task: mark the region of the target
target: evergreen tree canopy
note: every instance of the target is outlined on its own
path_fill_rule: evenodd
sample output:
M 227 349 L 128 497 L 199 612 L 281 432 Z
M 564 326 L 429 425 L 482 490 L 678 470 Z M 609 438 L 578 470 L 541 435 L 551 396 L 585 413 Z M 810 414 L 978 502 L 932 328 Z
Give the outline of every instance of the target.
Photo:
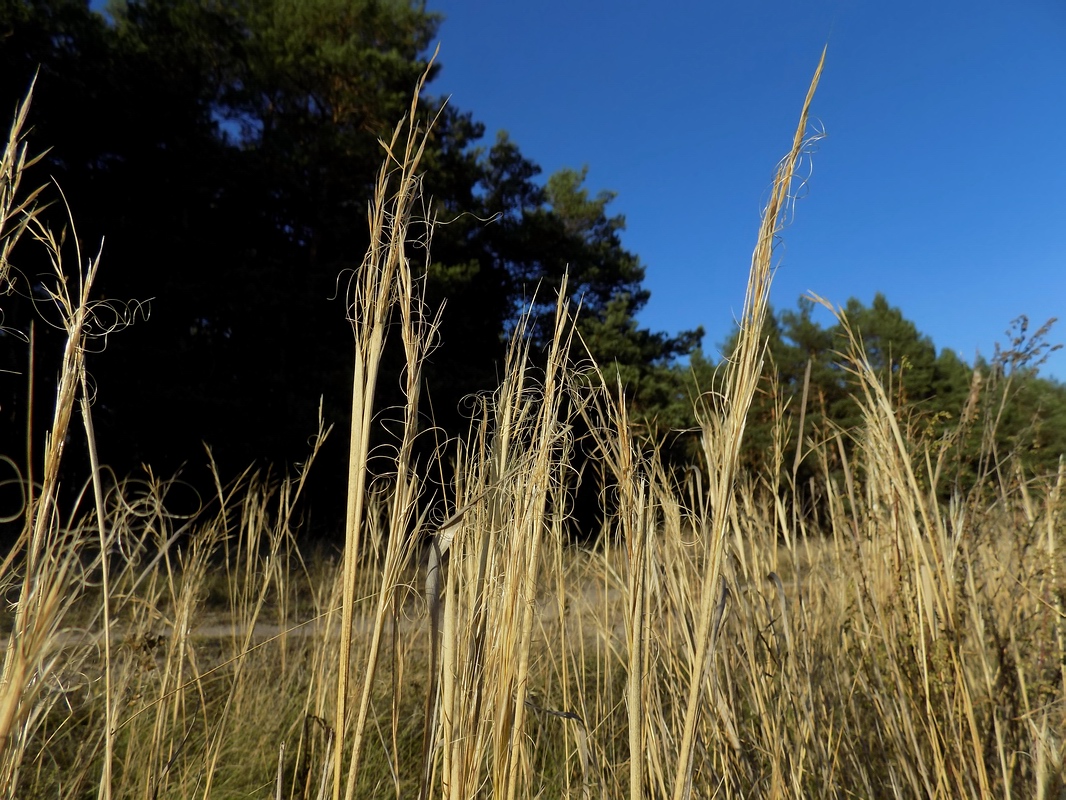
M 410 94 L 424 71 L 440 18 L 411 0 L 134 0 L 112 3 L 107 20 L 82 0 L 1 0 L 0 107 L 12 110 L 40 69 L 31 112 L 31 147 L 51 148 L 35 179 L 53 175 L 66 194 L 84 253 L 93 253 L 107 236 L 98 288 L 102 296 L 145 301 L 134 329 L 111 338 L 104 351 L 91 357 L 102 458 L 122 474 L 143 460 L 164 474 L 183 462 L 202 463 L 201 442 L 209 442 L 225 470 L 236 470 L 253 459 L 288 463 L 303 458 L 322 396 L 328 421 L 345 426 L 350 396 L 351 334 L 344 315 L 344 272 L 358 267 L 367 246 L 365 211 L 384 152 L 380 144 L 410 107 Z M 564 170 L 539 182 L 540 169 L 505 135 L 483 148 L 484 127 L 469 114 L 425 93 L 418 113 L 437 120 L 425 158 L 426 217 L 437 220 L 426 277 L 429 304 L 446 303 L 440 344 L 426 373 L 436 422 L 452 433 L 460 427 L 462 397 L 495 386 L 503 345 L 519 314 L 533 302 L 535 337 L 567 270 L 570 293 L 583 306 L 581 330 L 595 357 L 620 373 L 634 396 L 653 412 L 665 395 L 654 387 L 699 342 L 699 330 L 672 337 L 639 328 L 634 316 L 647 301 L 643 264 L 620 243 L 625 219 L 609 210 L 614 194 L 588 190 L 584 171 Z M 3 299 L 8 343 L 24 334 L 33 315 L 27 289 L 43 269 L 32 249 L 21 245 L 11 259 L 23 279 L 20 295 Z M 10 431 L 25 423 L 26 348 L 6 347 L 2 405 Z M 53 227 L 70 225 L 59 204 L 50 210 Z M 58 343 L 42 333 L 39 349 L 53 354 Z M 49 395 L 48 377 L 39 375 L 38 396 Z M 342 457 L 343 442 L 333 442 L 333 464 Z M 384 391 L 397 391 L 398 380 L 385 380 Z
M 869 306 L 852 297 L 842 311 L 900 416 L 935 457 L 943 449 L 955 486 L 968 491 L 1010 452 L 1019 454 L 1018 462 L 1035 474 L 1053 474 L 1066 447 L 1066 385 L 1039 376 L 1037 368 L 1051 346 L 1047 341 L 1051 324 L 1031 334 L 1024 318 L 1015 321 L 1006 348 L 998 348 L 991 362 L 979 361 L 972 369 L 949 348 L 936 352 L 933 342 L 880 293 Z M 842 435 L 846 453 L 862 432 L 863 421 L 855 394 L 859 391 L 849 353 L 847 331 L 839 322 L 825 328 L 812 317 L 816 306 L 810 298 L 800 298 L 796 310 L 784 310 L 768 317 L 764 331 L 768 357 L 759 392 L 750 413 L 743 458 L 749 468 L 772 471 L 776 467 L 790 473 L 798 447 L 801 466 L 797 479 L 802 483 L 811 470 L 801 465 L 809 444 Z M 705 390 L 715 387 L 714 366 L 699 350 L 693 356 L 688 377 Z M 736 334 L 721 347 L 725 354 L 733 351 Z M 799 440 L 801 415 L 803 441 Z

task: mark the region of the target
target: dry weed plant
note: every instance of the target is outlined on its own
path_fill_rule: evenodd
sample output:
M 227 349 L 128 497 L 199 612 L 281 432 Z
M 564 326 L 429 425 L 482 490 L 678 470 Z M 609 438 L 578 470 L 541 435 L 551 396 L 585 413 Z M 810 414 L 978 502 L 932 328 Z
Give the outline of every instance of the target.
M 304 469 L 278 481 L 250 472 L 217 486 L 191 517 L 168 512 L 179 479 L 114 479 L 95 459 L 85 337 L 101 332 L 102 313 L 88 298 L 99 259 L 64 264 L 67 246 L 37 219 L 34 192 L 20 200 L 17 181 L 27 165 L 20 109 L 0 169 L 5 279 L 13 238 L 26 231 L 53 259 L 50 297 L 68 337 L 41 476 L 20 476 L 26 496 L 19 539 L 0 564 L 0 584 L 13 610 L 4 632 L 0 708 L 0 796 L 27 798 L 374 797 L 465 798 L 1061 797 L 1063 786 L 1066 631 L 1063 612 L 1062 516 L 1065 467 L 1052 476 L 1026 476 L 1007 453 L 988 457 L 976 491 L 952 491 L 953 441 L 916 436 L 852 334 L 840 361 L 852 370 L 864 421 L 857 430 L 814 429 L 805 423 L 806 391 L 800 399 L 797 451 L 785 453 L 787 416 L 780 412 L 769 472 L 751 475 L 737 467 L 747 413 L 766 356 L 763 329 L 775 241 L 788 218 L 820 62 L 790 151 L 779 167 L 754 253 L 738 343 L 713 391 L 699 398 L 701 456 L 683 473 L 665 467 L 654 443 L 638 439 L 622 395 L 583 357 L 564 289 L 548 347 L 535 353 L 524 321 L 514 332 L 499 389 L 480 398 L 468 434 L 441 455 L 455 464 L 448 518 L 432 523 L 423 489 L 430 464 L 415 461 L 423 364 L 435 341 L 437 317 L 425 308 L 413 256 L 429 239 L 415 236 L 420 160 L 430 125 L 419 125 L 416 102 L 389 142 L 369 216 L 372 245 L 349 287 L 355 356 L 345 548 L 338 559 L 302 557 L 295 543 L 304 478 L 329 430 L 322 422 Z M 608 476 L 610 517 L 597 541 L 571 544 L 575 436 L 589 430 L 593 458 Z M 375 407 L 378 372 L 388 336 L 400 337 L 406 403 L 399 409 Z M 92 475 L 72 508 L 61 508 L 57 488 L 64 447 L 88 446 Z M 370 434 L 383 413 L 400 419 L 387 475 L 368 465 Z M 816 464 L 823 503 L 806 511 L 797 475 L 802 458 Z M 975 425 L 982 386 L 977 380 L 961 424 Z M 70 425 L 80 400 L 84 436 Z

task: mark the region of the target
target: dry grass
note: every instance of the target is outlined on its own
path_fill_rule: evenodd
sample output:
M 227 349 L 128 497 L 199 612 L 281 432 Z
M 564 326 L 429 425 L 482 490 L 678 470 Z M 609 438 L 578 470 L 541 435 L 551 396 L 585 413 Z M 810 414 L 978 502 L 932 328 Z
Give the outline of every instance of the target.
M 422 366 L 436 329 L 409 258 L 424 132 L 413 113 L 391 140 L 369 217 L 374 244 L 352 282 L 350 310 L 356 357 L 346 542 L 338 562 L 302 559 L 293 541 L 304 472 L 275 484 L 250 473 L 217 488 L 196 516 L 180 519 L 167 512 L 171 480 L 106 481 L 97 463 L 76 508 L 58 509 L 56 479 L 65 441 L 94 443 L 85 379 L 85 339 L 97 318 L 88 299 L 94 271 L 64 267 L 62 247 L 9 187 L 0 216 L 7 230 L 29 230 L 54 261 L 53 296 L 69 335 L 43 476 L 29 476 L 22 537 L 0 568 L 0 585 L 14 610 L 6 626 L 0 700 L 0 795 L 62 798 L 327 797 L 514 798 L 551 797 L 1060 797 L 1063 790 L 1064 656 L 1061 530 L 1064 474 L 1028 478 L 1003 458 L 984 490 L 942 502 L 947 443 L 912 440 L 854 337 L 850 352 L 864 413 L 863 429 L 805 441 L 825 489 L 825 506 L 805 516 L 799 490 L 780 467 L 762 476 L 737 471 L 746 415 L 762 365 L 762 330 L 774 242 L 788 208 L 816 74 L 789 154 L 779 168 L 754 255 L 738 349 L 724 369 L 720 390 L 701 401 L 702 458 L 683 474 L 665 470 L 649 443 L 636 441 L 618 390 L 584 367 L 567 302 L 558 302 L 554 338 L 536 369 L 521 325 L 512 340 L 502 384 L 480 404 L 468 435 L 442 456 L 456 463 L 452 514 L 436 526 L 421 514 L 423 477 L 434 465 L 414 463 Z M 567 545 L 576 429 L 591 430 L 595 457 L 613 480 L 615 513 L 594 547 Z M 388 479 L 368 482 L 368 435 L 376 418 L 375 377 L 387 336 L 399 336 L 406 358 L 406 402 Z M 23 158 L 17 125 L 4 159 Z M 69 427 L 80 398 L 85 437 Z

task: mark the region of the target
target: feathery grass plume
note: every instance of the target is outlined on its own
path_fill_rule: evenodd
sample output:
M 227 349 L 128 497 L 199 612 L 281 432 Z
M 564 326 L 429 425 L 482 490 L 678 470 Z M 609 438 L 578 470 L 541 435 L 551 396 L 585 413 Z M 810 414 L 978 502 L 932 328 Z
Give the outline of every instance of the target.
M 78 265 L 71 275 L 66 266 L 61 241 L 33 215 L 26 222 L 32 238 L 49 253 L 54 283 L 44 288 L 58 315 L 58 322 L 66 334 L 52 423 L 47 435 L 42 480 L 38 495 L 25 511 L 25 525 L 14 551 L 4 562 L 4 570 L 14 568 L 15 551 L 20 553 L 21 586 L 16 604 L 14 623 L 5 655 L 0 690 L 0 786 L 13 787 L 34 720 L 39 718 L 38 702 L 50 673 L 57 667 L 57 641 L 64 616 L 71 609 L 71 587 L 83 570 L 78 542 L 81 530 L 63 530 L 57 505 L 60 468 L 76 398 L 84 380 L 86 343 L 94 328 L 94 305 L 90 297 L 100 258 L 90 259 L 83 273 L 80 248 L 75 252 Z
M 38 216 L 40 209 L 34 203 L 44 188 L 43 184 L 23 197 L 19 196 L 19 188 L 24 172 L 44 158 L 44 152 L 30 158 L 23 130 L 26 124 L 33 93 L 36 77 L 28 89 L 25 97 L 16 110 L 3 151 L 0 155 L 0 295 L 11 293 L 14 286 L 9 258 L 9 254 L 30 224 Z M 0 315 L 0 327 L 4 324 Z
M 544 709 L 530 698 L 531 673 L 538 665 L 533 646 L 538 617 L 537 602 L 547 563 L 557 563 L 562 553 L 543 554 L 549 523 L 548 497 L 556 496 L 565 466 L 569 428 L 561 414 L 567 390 L 567 363 L 571 332 L 564 292 L 559 293 L 556 323 L 540 385 L 533 382 L 525 318 L 517 327 L 510 344 L 504 380 L 492 400 L 485 398 L 481 419 L 476 424 L 457 472 L 457 501 L 461 509 L 437 532 L 431 568 L 439 571 L 427 581 L 432 610 L 434 592 L 443 592 L 440 637 L 440 680 L 439 717 L 429 741 L 439 742 L 442 791 L 445 798 L 477 797 L 487 781 L 494 798 L 526 796 L 531 780 L 526 708 Z M 436 770 L 435 743 L 424 754 L 423 776 Z M 450 558 L 446 578 L 439 578 L 443 556 Z M 561 548 L 561 536 L 550 539 L 554 547 Z
M 420 193 L 419 167 L 429 133 L 417 124 L 418 99 L 429 72 L 428 66 L 413 94 L 409 115 L 396 126 L 390 143 L 381 142 L 388 155 L 379 172 L 376 190 L 369 212 L 370 247 L 351 285 L 348 313 L 355 340 L 355 354 L 343 576 L 342 619 L 336 699 L 336 727 L 342 742 L 351 722 L 352 748 L 343 792 L 347 800 L 354 796 L 384 623 L 398 571 L 411 548 L 404 531 L 419 490 L 411 465 L 411 448 L 415 434 L 421 364 L 432 339 L 435 324 L 424 322 L 406 250 L 414 205 Z M 407 364 L 407 396 L 403 438 L 398 457 L 390 534 L 371 636 L 372 640 L 364 671 L 357 715 L 353 720 L 349 715 L 353 617 L 358 571 L 366 567 L 363 538 L 367 469 L 377 378 L 389 323 L 396 310 L 401 314 L 402 335 Z M 342 789 L 344 747 L 334 748 L 333 799 L 338 800 Z
M 594 385 L 601 390 L 592 395 L 591 402 L 579 405 L 595 443 L 597 454 L 607 467 L 617 486 L 618 535 L 624 544 L 625 554 L 626 605 L 624 614 L 626 662 L 626 680 L 625 701 L 628 724 L 629 764 L 629 793 L 631 798 L 641 798 L 645 785 L 644 770 L 649 726 L 645 711 L 645 694 L 655 689 L 656 679 L 648 662 L 649 650 L 647 643 L 651 629 L 649 583 L 652 564 L 655 529 L 652 492 L 654 464 L 644 458 L 639 444 L 634 440 L 623 389 L 620 384 L 612 391 L 602 373 L 595 367 L 597 380 Z
M 565 279 L 559 289 L 553 335 L 549 348 L 542 386 L 542 396 L 534 430 L 529 477 L 523 483 L 516 521 L 517 543 L 523 548 L 514 552 L 518 557 L 510 562 L 511 574 L 505 573 L 505 591 L 513 591 L 512 610 L 522 609 L 520 624 L 516 629 L 506 628 L 516 634 L 517 658 L 512 673 L 500 686 L 513 686 L 513 702 L 511 693 L 499 699 L 505 704 L 512 702 L 514 707 L 507 707 L 507 716 L 513 720 L 510 731 L 495 741 L 497 766 L 506 758 L 507 782 L 507 800 L 516 800 L 519 776 L 526 778 L 522 786 L 529 786 L 529 764 L 523 763 L 521 742 L 525 736 L 524 719 L 528 702 L 533 629 L 538 583 L 542 571 L 541 547 L 548 525 L 547 501 L 553 487 L 563 480 L 560 473 L 565 467 L 559 448 L 568 438 L 567 425 L 561 416 L 563 399 L 566 395 L 566 375 L 573 330 L 568 314 L 567 285 Z M 502 784 L 502 776 L 497 771 L 497 778 Z
M 791 198 L 791 186 L 797 165 L 807 143 L 807 123 L 810 106 L 821 75 L 825 57 L 824 49 L 802 108 L 791 151 L 779 166 L 760 230 L 752 261 L 737 345 L 726 368 L 724 393 L 717 408 L 703 410 L 702 419 L 702 448 L 710 474 L 712 519 L 707 519 L 704 534 L 709 556 L 705 564 L 702 583 L 704 587 L 686 701 L 686 707 L 673 789 L 673 800 L 681 800 L 691 795 L 693 760 L 696 745 L 696 731 L 706 668 L 714 654 L 710 652 L 711 622 L 716 601 L 715 587 L 719 586 L 727 524 L 734 496 L 737 464 L 747 415 L 761 372 L 765 343 L 761 337 L 767 310 L 775 242 L 786 220 Z

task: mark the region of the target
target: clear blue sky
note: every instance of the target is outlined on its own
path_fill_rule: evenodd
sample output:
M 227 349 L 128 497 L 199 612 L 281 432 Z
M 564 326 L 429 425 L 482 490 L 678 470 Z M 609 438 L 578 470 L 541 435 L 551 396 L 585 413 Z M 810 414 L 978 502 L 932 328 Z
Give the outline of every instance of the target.
M 646 263 L 651 300 L 639 320 L 650 328 L 673 332 L 703 324 L 709 354 L 727 336 L 739 311 L 759 218 L 777 160 L 787 151 L 820 50 L 828 42 L 827 66 L 813 108 L 814 121 L 828 134 L 815 153 L 808 189 L 784 238 L 773 295 L 775 307 L 794 307 L 798 296 L 811 290 L 840 305 L 853 295 L 868 304 L 879 290 L 941 348 L 951 347 L 970 364 L 978 351 L 988 357 L 1013 318 L 1026 313 L 1034 329 L 1051 317 L 1062 317 L 1051 339 L 1066 342 L 1066 4 L 1058 0 L 999 2 L 942 0 L 917 2 L 703 2 L 430 0 L 429 7 L 446 15 L 440 32 L 442 72 L 430 88 L 487 124 L 487 143 L 503 128 L 547 174 L 561 167 L 589 166 L 589 187 L 619 193 L 611 208 L 628 219 L 623 243 Z M 1066 380 L 1066 353 L 1058 352 L 1043 373 Z

